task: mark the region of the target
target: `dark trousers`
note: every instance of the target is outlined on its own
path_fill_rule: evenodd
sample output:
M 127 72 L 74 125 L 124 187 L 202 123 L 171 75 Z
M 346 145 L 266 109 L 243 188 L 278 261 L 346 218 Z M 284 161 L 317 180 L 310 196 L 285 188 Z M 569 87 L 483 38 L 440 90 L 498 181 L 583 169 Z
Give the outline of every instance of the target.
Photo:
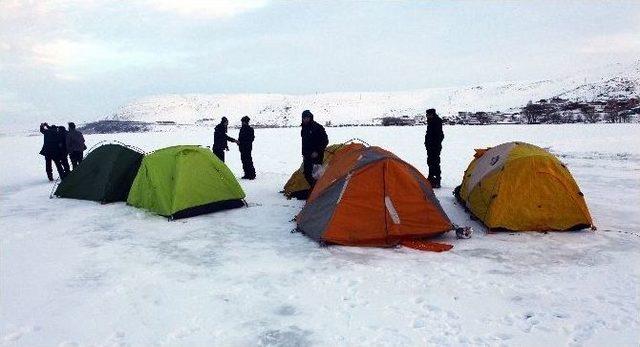
M 427 162 L 429 171 L 428 175 L 428 179 L 432 186 L 436 186 L 436 187 L 440 186 L 441 182 L 441 176 L 440 159 L 441 147 L 435 147 L 431 148 L 427 148 Z
M 70 167 L 68 159 L 66 154 L 59 159 L 61 164 L 64 169 L 65 173 L 65 176 L 68 175 L 71 170 Z
M 242 148 L 240 150 L 240 155 L 242 163 L 244 173 L 244 177 L 252 179 L 256 177 L 256 174 L 252 158 L 252 156 L 251 152 L 252 152 L 251 148 L 246 149 Z
M 83 158 L 83 151 L 74 151 L 69 154 L 69 158 L 71 162 L 73 170 L 74 169 L 75 170 L 78 165 L 82 162 Z
M 52 181 L 53 179 L 52 162 L 55 164 L 59 177 L 63 178 L 67 175 L 68 171 L 68 163 L 67 161 L 66 170 L 64 164 L 63 166 L 63 162 L 60 158 L 49 156 L 45 156 L 45 166 L 46 172 L 48 179 Z M 64 161 L 66 162 L 66 157 Z
M 221 148 L 212 148 L 213 153 L 223 162 L 225 162 L 225 149 Z
M 322 150 L 316 158 L 312 158 L 310 155 L 306 156 L 303 156 L 303 168 L 304 176 L 308 183 L 313 188 L 316 182 L 316 181 L 313 177 L 313 166 L 317 164 L 322 165 L 324 152 Z

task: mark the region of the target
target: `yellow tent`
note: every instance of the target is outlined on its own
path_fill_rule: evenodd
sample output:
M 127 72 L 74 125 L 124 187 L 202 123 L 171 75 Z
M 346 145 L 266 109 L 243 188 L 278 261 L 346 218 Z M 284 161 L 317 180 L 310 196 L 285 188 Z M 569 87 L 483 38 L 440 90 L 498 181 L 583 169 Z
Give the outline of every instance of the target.
M 285 185 L 282 192 L 287 198 L 292 199 L 290 198 L 306 199 L 310 192 L 309 193 L 310 186 L 304 176 L 302 163 L 299 168 L 293 173 Z M 328 146 L 324 151 L 323 164 L 326 166 L 331 160 L 336 152 L 349 144 L 343 143 L 341 144 L 336 144 Z M 360 144 L 350 144 L 352 145 L 363 146 Z
M 509 142 L 491 148 L 476 150 L 475 158 L 465 171 L 462 183 L 456 190 L 456 196 L 474 216 L 481 220 L 489 229 L 523 231 L 575 230 L 590 227 L 593 223 L 583 195 L 568 169 L 553 155 L 540 147 L 520 142 Z

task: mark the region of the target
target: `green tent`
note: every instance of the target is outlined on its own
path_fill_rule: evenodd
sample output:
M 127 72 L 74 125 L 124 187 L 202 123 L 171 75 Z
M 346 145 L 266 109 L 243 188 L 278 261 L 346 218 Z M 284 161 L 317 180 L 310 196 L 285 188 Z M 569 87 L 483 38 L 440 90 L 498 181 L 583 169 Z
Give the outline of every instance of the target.
M 104 203 L 119 201 L 125 201 L 143 157 L 142 153 L 120 144 L 104 144 L 89 152 L 80 165 L 61 181 L 53 194 L 58 197 L 98 201 Z
M 171 219 L 183 218 L 225 209 L 235 208 L 244 206 L 245 193 L 230 170 L 206 148 L 195 146 L 174 146 L 158 150 L 145 156 L 139 169 L 126 202 L 133 206 L 146 209 Z

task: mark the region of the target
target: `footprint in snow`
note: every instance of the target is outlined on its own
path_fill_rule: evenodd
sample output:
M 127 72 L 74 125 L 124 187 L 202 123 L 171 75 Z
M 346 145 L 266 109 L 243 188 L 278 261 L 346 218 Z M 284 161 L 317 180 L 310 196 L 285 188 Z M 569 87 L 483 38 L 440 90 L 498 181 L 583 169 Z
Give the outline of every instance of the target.
M 412 324 L 411 327 L 415 329 L 420 329 L 425 327 L 426 325 L 426 319 L 422 317 L 415 319 Z
M 26 334 L 27 334 L 35 332 L 42 330 L 40 326 L 24 326 L 17 328 L 12 332 L 8 334 L 3 337 L 3 341 L 7 343 L 10 342 L 14 342 L 20 339 Z
M 276 309 L 275 313 L 282 316 L 291 316 L 297 313 L 297 311 L 295 307 L 290 305 L 282 305 Z
M 301 329 L 296 326 L 291 326 L 283 330 L 268 330 L 263 332 L 258 338 L 257 346 L 269 346 L 292 347 L 310 346 L 312 344 L 308 337 L 313 333 L 310 331 Z

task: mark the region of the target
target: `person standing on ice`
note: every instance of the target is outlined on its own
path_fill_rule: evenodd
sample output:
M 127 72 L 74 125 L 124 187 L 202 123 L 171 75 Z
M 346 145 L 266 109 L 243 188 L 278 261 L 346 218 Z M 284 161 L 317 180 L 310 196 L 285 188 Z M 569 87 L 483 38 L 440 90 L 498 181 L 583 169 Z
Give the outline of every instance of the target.
M 442 125 L 442 119 L 437 114 L 435 109 L 429 109 L 426 111 L 427 123 L 427 127 L 424 144 L 427 151 L 427 162 L 429 171 L 428 175 L 428 179 L 433 188 L 441 188 L 441 182 L 440 155 L 442 148 L 442 143 L 444 136 Z
M 303 164 L 303 170 L 305 178 L 311 187 L 315 185 L 316 181 L 313 177 L 313 169 L 314 165 L 323 163 L 324 151 L 328 144 L 328 137 L 323 126 L 313 120 L 313 115 L 308 109 L 302 112 L 302 127 L 301 131 Z
M 49 181 L 53 181 L 52 162 L 54 163 L 60 178 L 66 177 L 66 173 L 60 159 L 60 149 L 58 145 L 58 140 L 57 127 L 54 125 L 49 125 L 46 123 L 40 123 L 40 131 L 44 136 L 43 145 L 39 154 L 45 157 L 45 169 Z
M 255 138 L 254 134 L 254 130 L 249 124 L 250 119 L 247 115 L 241 118 L 242 127 L 241 126 L 237 142 L 239 148 L 244 174 L 243 179 L 247 179 L 252 180 L 256 178 L 255 170 L 252 159 L 252 144 Z
M 82 133 L 76 129 L 76 123 L 70 122 L 68 124 L 69 130 L 66 137 L 66 146 L 73 169 L 75 170 L 80 163 L 83 159 L 83 151 L 87 148 L 85 144 L 85 140 Z
M 65 176 L 71 171 L 69 163 L 67 156 L 68 156 L 67 141 L 67 129 L 63 126 L 57 126 L 57 145 L 59 149 L 58 154 L 59 158 L 58 158 L 65 172 Z
M 227 135 L 228 123 L 228 119 L 223 116 L 219 124 L 215 126 L 214 135 L 214 142 L 212 146 L 212 150 L 215 155 L 223 162 L 225 161 L 225 151 L 229 151 L 228 145 L 228 141 L 237 142 L 236 140 L 232 138 Z

